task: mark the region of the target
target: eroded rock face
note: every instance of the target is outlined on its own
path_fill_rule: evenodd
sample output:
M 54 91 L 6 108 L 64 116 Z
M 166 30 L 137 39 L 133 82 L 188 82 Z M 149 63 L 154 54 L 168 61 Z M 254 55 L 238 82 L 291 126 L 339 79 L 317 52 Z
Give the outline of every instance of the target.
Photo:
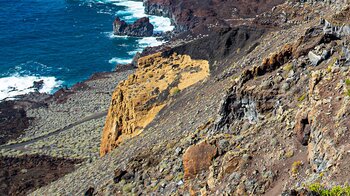
M 247 1 L 229 0 L 204 0 L 199 2 L 194 0 L 181 1 L 171 0 L 145 0 L 144 3 L 146 13 L 154 15 L 159 15 L 171 18 L 176 27 L 176 31 L 184 31 L 198 27 L 203 26 L 201 27 L 211 24 L 215 24 L 219 26 L 227 25 L 228 21 L 224 20 L 233 16 L 245 18 L 249 17 L 253 17 L 265 11 L 270 10 L 274 6 L 284 2 L 281 0 Z
M 118 17 L 117 17 L 114 22 L 113 25 L 113 31 L 115 35 L 124 35 L 140 37 L 151 36 L 153 35 L 153 32 L 154 26 L 150 23 L 149 18 L 145 17 L 141 18 L 137 20 L 132 24 L 128 24 L 123 20 L 122 20 Z
M 171 96 L 174 96 L 184 89 L 206 78 L 209 74 L 209 65 L 207 61 L 201 60 L 192 60 L 188 55 L 178 55 L 174 54 L 168 57 L 162 57 L 161 52 L 138 59 L 138 68 L 135 74 L 130 75 L 127 80 L 120 83 L 117 87 L 112 97 L 112 102 L 108 114 L 103 133 L 100 151 L 101 157 L 116 147 L 121 142 L 125 139 L 138 135 L 155 117 L 158 113 L 166 104 Z
M 202 143 L 190 146 L 186 151 L 183 156 L 184 175 L 184 179 L 189 179 L 193 178 L 202 171 L 208 170 L 209 166 L 211 166 L 213 157 L 216 155 L 217 151 L 216 147 L 215 147 L 211 145 L 206 142 L 202 142 Z
M 308 117 L 308 113 L 304 111 L 297 113 L 296 119 L 295 132 L 297 136 L 298 141 L 303 145 L 307 145 L 308 144 L 311 131 L 311 123 Z

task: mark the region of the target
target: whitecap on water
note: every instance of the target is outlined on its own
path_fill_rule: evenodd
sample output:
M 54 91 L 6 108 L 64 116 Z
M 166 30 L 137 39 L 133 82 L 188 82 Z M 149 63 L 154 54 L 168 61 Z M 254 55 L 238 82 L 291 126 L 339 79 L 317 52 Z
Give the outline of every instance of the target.
M 112 32 L 103 32 L 103 34 L 104 34 L 111 39 L 117 38 L 120 39 L 127 39 L 130 37 L 125 35 L 124 36 L 118 35 L 116 35 Z
M 127 52 L 128 54 L 133 56 L 137 54 L 138 52 L 142 52 L 143 49 L 141 47 L 140 49 L 132 51 Z
M 0 78 L 0 100 L 2 100 L 6 98 L 10 98 L 15 96 L 22 95 L 35 91 L 35 88 L 33 88 L 34 82 L 44 81 L 43 82 L 43 86 L 39 90 L 40 93 L 52 93 L 52 91 L 56 88 L 60 87 L 61 83 L 63 82 L 58 80 L 54 77 L 50 77 L 32 76 L 21 76 L 17 74 L 11 76 Z
M 128 22 L 133 22 L 139 18 L 146 17 L 147 15 L 150 19 L 150 22 L 155 26 L 154 31 L 159 32 L 164 32 L 171 31 L 175 28 L 174 27 L 171 23 L 170 19 L 165 17 L 159 16 L 153 16 L 145 14 L 144 9 L 143 2 L 141 1 L 127 1 L 115 0 L 111 0 L 115 5 L 120 6 L 126 7 L 126 9 L 117 12 L 117 15 Z
M 115 58 L 110 59 L 109 62 L 109 63 L 114 64 L 127 64 L 131 63 L 133 59 L 132 58 L 130 59 L 126 59 L 114 57 Z
M 155 26 L 154 31 L 159 32 L 163 32 L 172 31 L 174 28 L 175 27 L 171 25 L 171 22 L 169 18 L 158 16 L 149 16 L 150 18 L 151 23 Z
M 143 38 L 138 40 L 139 46 L 142 47 L 146 47 L 148 46 L 153 47 L 161 45 L 166 42 L 163 41 L 161 40 L 156 39 L 158 38 L 156 37 L 145 37 Z

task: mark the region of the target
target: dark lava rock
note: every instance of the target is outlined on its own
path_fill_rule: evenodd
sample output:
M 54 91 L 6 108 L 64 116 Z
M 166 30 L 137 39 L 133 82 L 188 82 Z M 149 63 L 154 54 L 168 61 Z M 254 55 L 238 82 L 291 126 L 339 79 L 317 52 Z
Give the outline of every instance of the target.
M 43 88 L 44 84 L 44 81 L 42 80 L 38 81 L 34 81 L 33 83 L 33 86 L 29 88 L 33 88 L 37 91 L 38 91 Z
M 7 143 L 9 140 L 14 139 L 21 135 L 24 129 L 25 129 L 29 126 L 30 118 L 27 117 L 24 109 L 19 107 L 16 107 L 16 105 L 14 101 L 5 101 L 0 103 L 0 125 L 1 129 L 0 136 L 0 145 L 3 144 Z
M 128 24 L 123 20 L 122 20 L 118 17 L 117 17 L 114 22 L 113 25 L 113 31 L 115 35 L 123 35 L 141 37 L 152 36 L 153 34 L 153 32 L 154 26 L 150 23 L 149 18 L 145 17 L 141 18 L 137 20 L 132 24 Z
M 263 35 L 265 31 L 264 29 L 244 27 L 233 27 L 235 28 L 230 28 L 216 29 L 210 32 L 208 36 L 179 46 L 174 47 L 167 51 L 163 52 L 163 56 L 168 56 L 173 53 L 190 55 L 194 59 L 203 59 L 208 60 L 212 65 L 216 61 L 224 58 L 231 54 L 239 48 L 243 50 L 255 43 L 255 41 Z
M 115 179 L 113 179 L 115 183 L 119 183 L 123 178 L 123 175 L 124 177 L 127 173 L 127 171 L 118 169 L 116 169 L 114 173 L 115 173 L 114 178 Z
M 275 6 L 284 2 L 284 0 L 273 0 L 251 1 L 227 0 L 188 0 L 184 1 L 172 0 L 144 0 L 145 12 L 151 15 L 157 15 L 170 18 L 175 26 L 177 32 L 182 32 L 193 29 L 198 27 L 202 29 L 207 29 L 209 24 L 215 24 L 221 26 L 230 26 L 228 21 L 224 19 L 231 18 L 233 14 L 239 18 L 250 18 L 262 13 L 270 10 Z
M 117 72 L 124 72 L 126 71 L 135 69 L 136 68 L 132 63 L 130 64 L 117 64 L 114 71 Z
M 94 194 L 95 189 L 92 187 L 90 187 L 85 193 L 84 195 L 87 196 L 93 196 Z
M 116 169 L 114 172 L 114 176 L 113 180 L 115 183 L 119 183 L 122 180 L 126 180 L 124 181 L 128 182 L 132 181 L 135 177 L 134 173 L 133 172 L 129 172 L 125 170 Z
M 76 164 L 81 162 L 81 160 L 75 160 L 59 158 L 55 158 L 47 156 L 33 155 L 27 155 L 19 157 L 0 157 L 0 195 L 26 195 L 32 191 L 40 187 L 44 186 L 68 173 L 72 172 L 74 169 Z
M 311 121 L 309 118 L 307 113 L 306 113 L 301 112 L 296 115 L 296 119 L 295 132 L 297 136 L 298 141 L 303 145 L 305 146 L 308 145 L 311 131 Z

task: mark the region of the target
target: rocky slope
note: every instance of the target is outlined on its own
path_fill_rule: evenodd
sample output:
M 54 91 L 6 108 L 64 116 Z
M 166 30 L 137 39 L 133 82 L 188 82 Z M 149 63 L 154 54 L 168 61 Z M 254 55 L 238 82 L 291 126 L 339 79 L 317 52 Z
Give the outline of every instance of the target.
M 278 5 L 279 1 L 250 1 L 246 2 L 226 1 L 171 1 L 149 0 L 145 2 L 148 12 L 172 17 L 180 34 L 176 34 L 173 40 L 161 47 L 148 49 L 141 54 L 136 72 L 115 87 L 102 135 L 100 150 L 101 158 L 81 166 L 73 172 L 44 187 L 34 191 L 31 195 L 49 195 L 53 194 L 68 195 L 215 195 L 318 195 L 312 187 L 317 184 L 328 189 L 336 185 L 345 186 L 350 180 L 347 175 L 349 156 L 349 125 L 348 121 L 350 96 L 349 43 L 350 7 L 345 1 L 313 1 L 308 2 L 290 1 Z
M 188 30 L 195 31 L 195 32 L 202 31 L 202 32 L 209 28 L 228 26 L 235 24 L 240 23 L 241 18 L 253 18 L 257 15 L 270 10 L 275 6 L 285 1 L 282 0 L 274 0 L 252 1 L 226 0 L 205 0 L 201 1 L 193 0 L 182 1 L 170 0 L 145 0 L 144 3 L 146 13 L 150 14 L 159 15 L 171 18 L 176 27 L 176 31 L 181 32 Z
M 133 74 L 129 76 L 127 80 L 118 85 L 112 97 L 112 102 L 108 114 L 102 137 L 100 153 L 102 156 L 114 149 L 121 142 L 127 138 L 133 137 L 141 133 L 144 128 L 149 124 L 170 99 L 181 91 L 194 84 L 208 77 L 209 73 L 209 65 L 207 61 L 201 60 L 192 60 L 188 55 L 180 55 L 174 54 L 168 57 L 162 57 L 161 53 L 158 53 L 138 59 L 137 71 Z

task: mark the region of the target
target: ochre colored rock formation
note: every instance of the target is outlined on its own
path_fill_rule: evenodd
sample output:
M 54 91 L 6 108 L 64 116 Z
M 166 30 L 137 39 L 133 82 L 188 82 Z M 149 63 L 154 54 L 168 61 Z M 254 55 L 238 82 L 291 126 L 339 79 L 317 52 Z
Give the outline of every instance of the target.
M 186 55 L 178 55 L 174 54 L 168 57 L 162 57 L 161 52 L 138 59 L 138 68 L 135 74 L 130 75 L 126 81 L 121 82 L 113 93 L 112 100 L 103 132 L 100 150 L 100 156 L 104 155 L 113 149 L 121 142 L 125 139 L 138 135 L 155 117 L 158 113 L 166 104 L 169 100 L 169 98 L 184 89 L 206 78 L 209 74 L 209 65 L 207 61 L 201 60 L 192 60 L 190 56 Z
M 191 146 L 187 149 L 183 156 L 184 175 L 184 179 L 189 179 L 193 178 L 202 171 L 204 170 L 208 170 L 209 166 L 213 163 L 211 163 L 213 158 L 216 154 L 217 152 L 217 148 L 211 145 L 206 142 L 202 142 L 202 143 Z

